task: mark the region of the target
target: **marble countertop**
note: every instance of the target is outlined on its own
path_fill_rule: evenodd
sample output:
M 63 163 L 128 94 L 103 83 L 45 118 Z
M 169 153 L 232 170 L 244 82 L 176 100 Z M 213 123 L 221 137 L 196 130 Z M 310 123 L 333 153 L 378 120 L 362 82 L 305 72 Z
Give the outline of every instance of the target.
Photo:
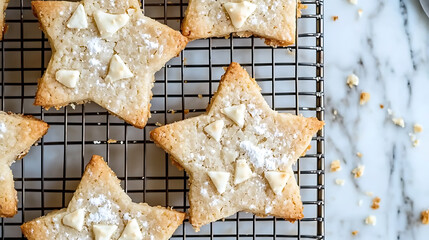
M 326 171 L 326 238 L 331 240 L 336 239 L 352 239 L 351 231 L 359 231 L 353 239 L 429 239 L 429 225 L 423 225 L 420 220 L 420 212 L 429 208 L 429 103 L 429 19 L 424 13 L 418 0 L 383 1 L 379 0 L 370 1 L 360 0 L 355 6 L 346 0 L 325 0 L 325 47 L 326 131 L 326 168 L 333 160 L 340 159 L 342 169 L 337 172 Z M 423 132 L 415 135 L 421 144 L 417 147 L 413 147 L 409 136 L 415 123 L 423 125 Z M 353 72 L 360 80 L 358 87 L 351 89 L 346 85 L 346 77 Z M 359 165 L 365 166 L 364 175 L 355 179 L 350 172 Z M 360 92 L 368 92 L 371 97 L 367 104 L 359 106 Z M 377 196 L 381 198 L 380 208 L 376 210 L 371 209 L 372 199 Z M 404 118 L 405 127 L 401 128 L 392 122 L 393 117 Z M 365 218 L 373 214 L 376 218 L 376 226 L 365 224 Z M 345 179 L 344 187 L 335 183 L 335 179 Z M 338 16 L 338 21 L 333 21 L 332 16 Z M 363 154 L 361 158 L 356 155 L 357 151 Z M 362 16 L 358 14 L 358 9 L 362 9 Z

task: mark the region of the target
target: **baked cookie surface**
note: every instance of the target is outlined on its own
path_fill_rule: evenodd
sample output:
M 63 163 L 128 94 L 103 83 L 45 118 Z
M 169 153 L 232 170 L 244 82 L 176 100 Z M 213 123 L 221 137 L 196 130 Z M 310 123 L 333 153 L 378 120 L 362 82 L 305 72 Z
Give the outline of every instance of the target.
M 253 35 L 264 38 L 267 45 L 276 46 L 288 46 L 294 44 L 295 36 L 297 5 L 296 0 L 190 0 L 182 27 L 182 34 L 192 40 L 196 39 L 214 37 L 222 37 L 227 36 L 231 33 L 235 33 L 241 37 L 246 37 Z
M 25 116 L 17 114 L 7 113 L 0 111 L 0 217 L 13 217 L 17 212 L 17 193 L 14 187 L 13 175 L 10 166 L 15 160 L 20 159 L 26 155 L 32 145 L 42 137 L 47 131 L 49 126 L 44 122 L 29 116 Z
M 212 100 L 205 114 L 157 128 L 150 133 L 151 138 L 167 152 L 171 155 L 173 161 L 185 169 L 190 177 L 190 222 L 197 230 L 203 225 L 232 215 L 238 211 L 245 211 L 260 215 L 270 215 L 280 217 L 292 221 L 303 218 L 302 204 L 298 187 L 291 166 L 307 149 L 314 134 L 323 127 L 324 123 L 314 118 L 309 118 L 273 111 L 262 96 L 258 85 L 238 63 L 232 63 L 219 83 L 219 87 Z
M 47 108 L 54 107 L 58 108 L 73 103 L 81 104 L 89 101 L 93 101 L 134 126 L 143 128 L 150 116 L 150 102 L 155 72 L 162 68 L 168 60 L 178 55 L 185 46 L 188 40 L 178 32 L 154 20 L 144 16 L 137 0 L 84 0 L 80 2 L 56 1 L 32 1 L 33 12 L 39 20 L 42 29 L 47 35 L 52 48 L 52 56 L 46 71 L 39 81 L 35 104 Z
M 3 36 L 6 29 L 5 24 L 5 13 L 9 0 L 0 0 L 0 40 L 3 39 Z
M 169 239 L 176 229 L 184 220 L 185 214 L 172 210 L 160 207 L 152 207 L 144 203 L 133 203 L 131 199 L 123 190 L 120 185 L 120 181 L 101 156 L 94 155 L 86 167 L 80 183 L 75 192 L 67 208 L 52 212 L 46 215 L 25 223 L 21 227 L 22 231 L 28 239 L 147 239 Z

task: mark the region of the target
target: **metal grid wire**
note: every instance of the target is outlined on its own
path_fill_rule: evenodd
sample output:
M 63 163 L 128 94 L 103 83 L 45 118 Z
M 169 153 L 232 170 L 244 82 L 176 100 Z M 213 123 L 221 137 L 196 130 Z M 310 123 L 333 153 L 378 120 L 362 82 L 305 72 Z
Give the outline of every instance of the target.
M 207 39 L 191 42 L 177 58 L 171 60 L 156 76 L 152 106 L 152 117 L 145 129 L 139 130 L 108 114 L 105 110 L 94 104 L 89 104 L 47 111 L 33 105 L 38 78 L 43 74 L 51 55 L 48 40 L 38 28 L 38 23 L 32 14 L 29 0 L 12 0 L 7 11 L 6 23 L 10 26 L 1 45 L 1 110 L 33 115 L 49 123 L 51 127 L 47 135 L 30 152 L 24 159 L 12 165 L 19 200 L 18 213 L 13 219 L 1 219 L 0 236 L 4 239 L 22 239 L 19 225 L 55 209 L 66 207 L 79 181 L 85 166 L 93 154 L 102 155 L 121 180 L 121 184 L 135 202 L 145 201 L 152 205 L 171 206 L 180 211 L 187 211 L 189 204 L 187 200 L 187 178 L 185 173 L 179 171 L 169 163 L 168 156 L 149 139 L 148 133 L 160 123 L 164 124 L 201 114 L 215 91 L 224 67 L 234 60 L 243 65 L 258 82 L 268 103 L 276 110 L 324 119 L 323 92 L 323 0 L 304 0 L 300 2 L 308 7 L 297 21 L 297 32 L 296 45 L 288 48 L 271 48 L 256 38 Z M 173 239 L 324 239 L 324 134 L 322 130 L 312 140 L 312 149 L 295 164 L 295 174 L 301 189 L 305 218 L 294 223 L 271 217 L 262 218 L 246 213 L 238 213 L 224 220 L 202 227 L 200 232 L 195 232 L 187 221 L 175 233 Z M 147 0 L 141 2 L 146 15 L 179 30 L 188 2 L 184 0 Z M 117 143 L 108 143 L 108 139 L 116 139 Z

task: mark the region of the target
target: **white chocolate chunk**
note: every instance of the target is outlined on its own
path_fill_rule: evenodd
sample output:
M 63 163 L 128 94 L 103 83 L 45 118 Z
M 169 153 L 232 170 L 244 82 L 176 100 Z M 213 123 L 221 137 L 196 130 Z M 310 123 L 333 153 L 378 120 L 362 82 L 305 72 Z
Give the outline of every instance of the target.
M 85 211 L 84 209 L 79 209 L 75 211 L 64 216 L 62 220 L 63 224 L 73 228 L 79 231 L 81 231 L 83 228 L 84 223 Z
M 222 120 L 218 120 L 206 126 L 204 129 L 205 132 L 218 142 L 219 142 L 222 135 L 222 130 L 224 126 L 224 121 Z
M 140 230 L 140 228 L 138 224 L 136 219 L 131 219 L 127 224 L 119 239 L 120 240 L 139 240 L 143 238 L 143 236 Z
M 82 4 L 79 4 L 75 11 L 70 18 L 67 24 L 67 26 L 68 28 L 85 29 L 88 27 L 87 16 L 84 8 Z
M 265 178 L 267 179 L 270 186 L 274 193 L 278 195 L 279 193 L 280 195 L 282 191 L 290 177 L 290 175 L 289 174 L 285 172 L 273 171 L 266 171 L 265 174 Z
M 75 88 L 79 79 L 80 72 L 76 70 L 58 70 L 56 73 L 56 80 L 64 85 L 69 88 Z
M 94 225 L 93 226 L 93 231 L 95 238 L 95 240 L 110 240 L 111 237 L 117 229 L 118 227 L 115 225 L 96 224 Z
M 370 225 L 371 225 L 375 226 L 376 224 L 376 216 L 372 215 L 369 215 L 365 220 L 365 224 Z
M 94 18 L 98 29 L 100 33 L 101 37 L 108 37 L 115 33 L 127 24 L 130 18 L 128 14 L 114 14 L 106 13 L 100 10 L 97 10 L 94 14 Z
M 252 3 L 248 1 L 242 1 L 238 3 L 231 2 L 227 3 L 224 4 L 224 7 L 230 17 L 231 21 L 235 28 L 241 28 L 244 24 L 248 18 L 256 9 L 257 5 Z
M 236 162 L 235 173 L 234 184 L 239 184 L 247 180 L 252 177 L 252 171 L 248 164 L 247 164 L 246 160 L 237 160 Z
M 113 82 L 121 79 L 133 77 L 134 75 L 130 70 L 125 63 L 119 56 L 120 55 L 114 54 L 110 62 L 109 71 L 105 79 L 107 81 Z
M 236 123 L 239 127 L 243 127 L 244 123 L 244 115 L 246 108 L 244 104 L 239 104 L 241 105 L 237 105 L 229 107 L 223 109 L 223 113 L 229 118 Z
M 225 192 L 228 181 L 231 173 L 219 171 L 209 171 L 208 174 L 216 188 L 219 194 L 221 194 Z

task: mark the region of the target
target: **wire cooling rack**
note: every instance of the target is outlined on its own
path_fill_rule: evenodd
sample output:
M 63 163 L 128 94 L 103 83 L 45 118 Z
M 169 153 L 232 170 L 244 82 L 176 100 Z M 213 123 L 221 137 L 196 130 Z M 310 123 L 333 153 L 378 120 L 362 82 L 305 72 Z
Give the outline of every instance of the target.
M 94 153 L 103 156 L 122 181 L 122 185 L 135 202 L 145 201 L 151 205 L 171 206 L 180 211 L 186 211 L 189 206 L 187 199 L 187 178 L 185 173 L 179 171 L 169 163 L 168 156 L 149 139 L 148 133 L 158 125 L 168 123 L 201 114 L 205 109 L 218 84 L 220 77 L 224 72 L 223 67 L 234 61 L 243 65 L 258 82 L 268 103 L 276 110 L 324 119 L 323 72 L 323 0 L 301 0 L 307 7 L 298 21 L 296 45 L 288 48 L 272 48 L 265 45 L 262 40 L 255 38 L 208 39 L 191 42 L 181 54 L 167 63 L 166 67 L 157 73 L 152 104 L 152 117 L 145 129 L 139 130 L 108 114 L 105 110 L 94 104 L 89 104 L 47 111 L 33 105 L 38 78 L 42 75 L 51 55 L 48 40 L 38 28 L 38 22 L 33 16 L 29 0 L 12 0 L 7 11 L 6 19 L 9 29 L 1 43 L 1 110 L 33 115 L 49 123 L 50 127 L 48 134 L 37 144 L 23 160 L 12 165 L 19 200 L 18 213 L 14 218 L 1 219 L 0 236 L 4 239 L 18 239 L 22 237 L 19 226 L 24 222 L 45 214 L 55 209 L 66 207 L 79 181 L 85 166 Z M 176 231 L 172 239 L 324 239 L 324 134 L 322 130 L 313 138 L 312 148 L 295 166 L 296 177 L 301 189 L 305 218 L 294 223 L 271 217 L 262 218 L 246 213 L 239 213 L 220 221 L 202 227 L 200 232 L 195 232 L 187 221 Z M 179 30 L 188 1 L 176 0 L 147 0 L 142 2 L 146 15 Z

